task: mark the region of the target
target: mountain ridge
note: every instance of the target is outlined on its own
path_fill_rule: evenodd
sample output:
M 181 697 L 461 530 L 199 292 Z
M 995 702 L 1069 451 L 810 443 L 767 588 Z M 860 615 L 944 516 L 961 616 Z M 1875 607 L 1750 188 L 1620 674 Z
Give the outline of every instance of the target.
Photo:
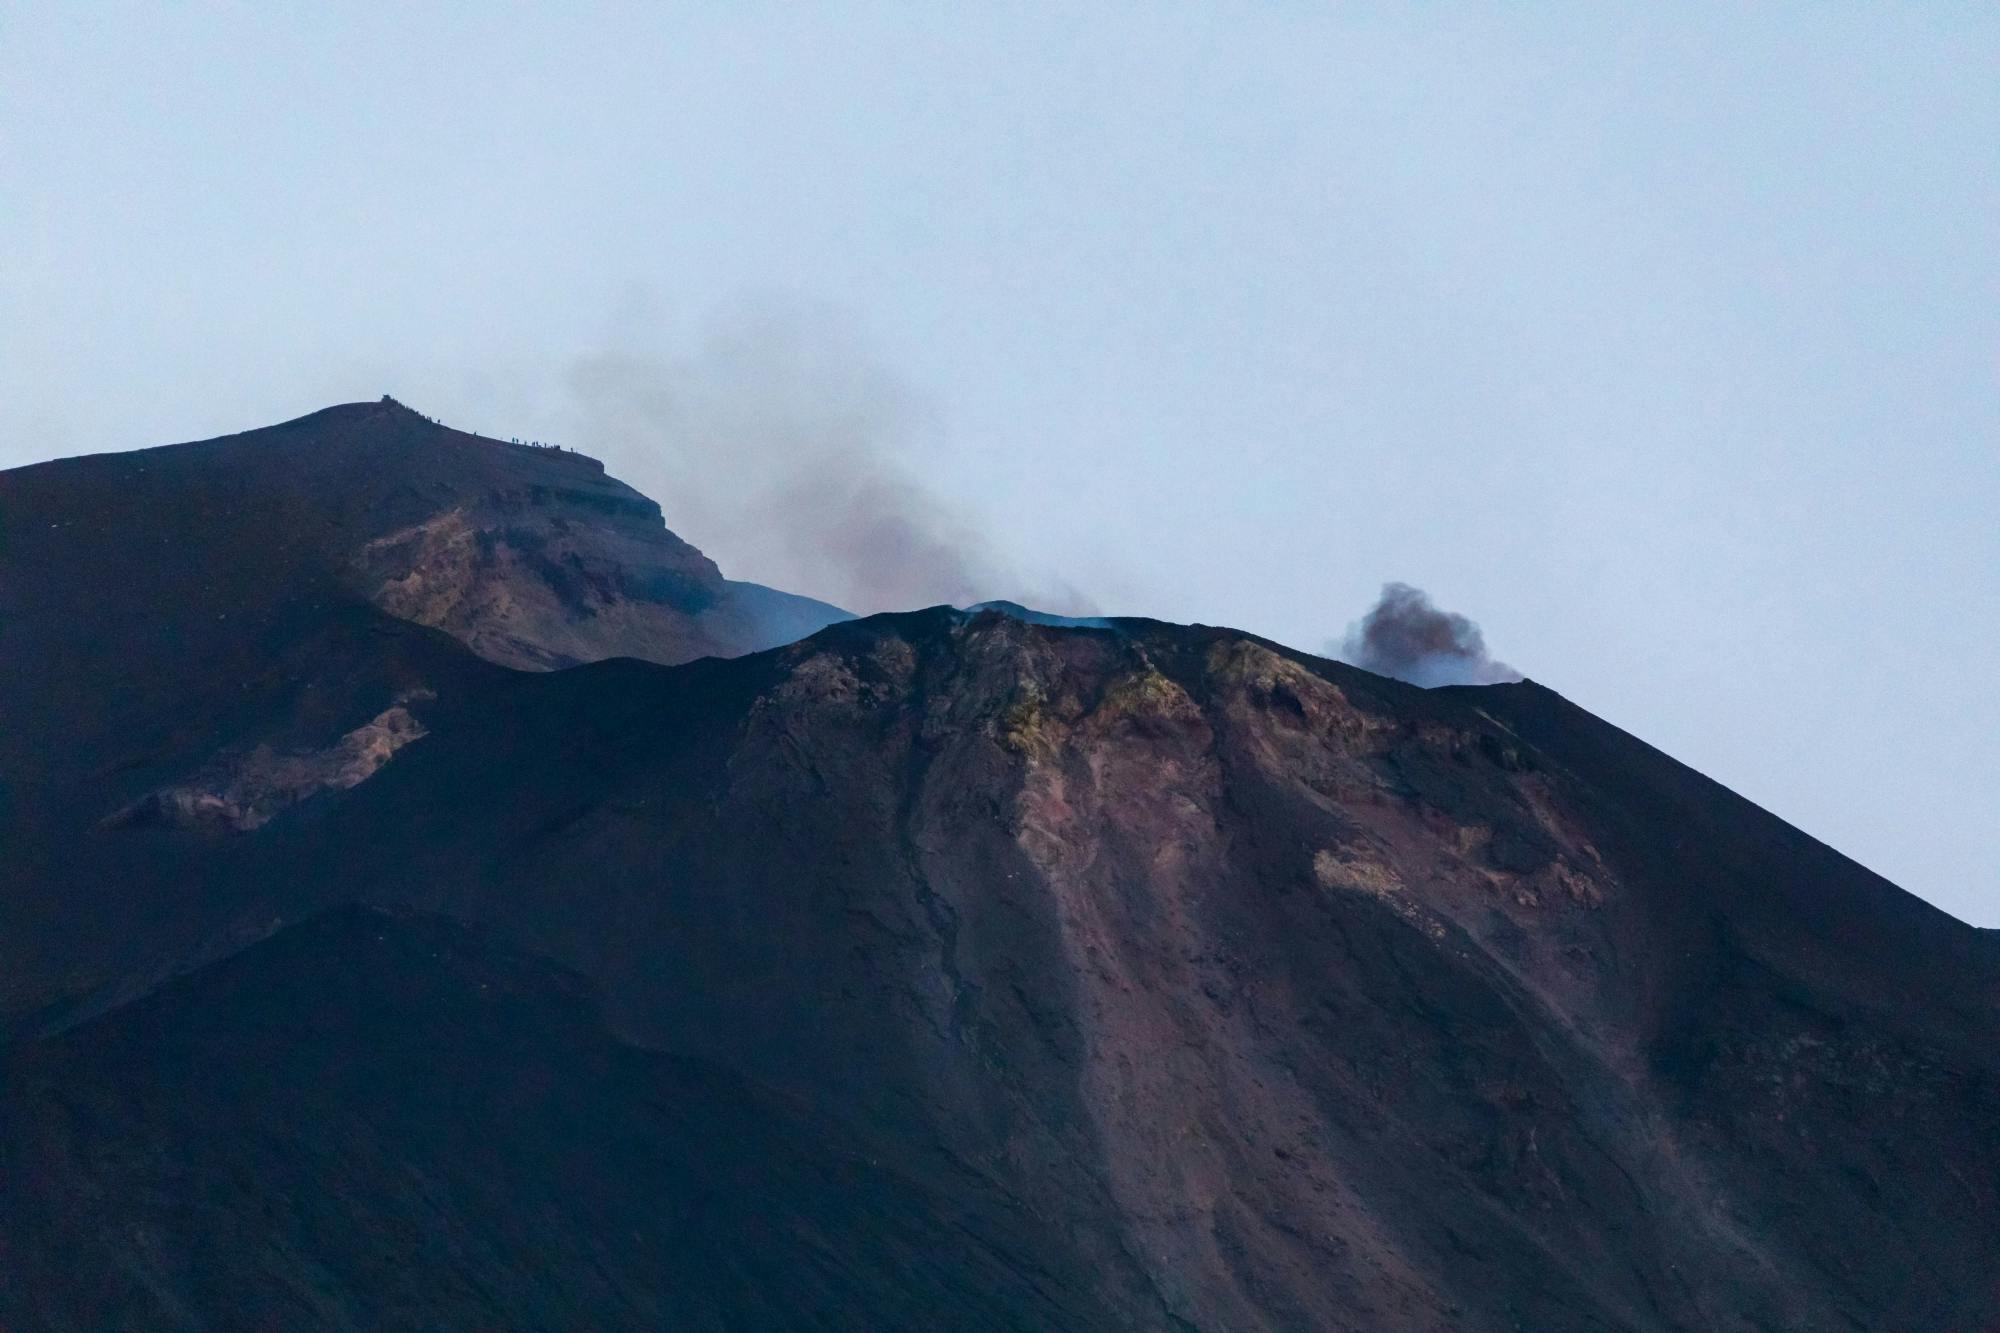
M 1423 690 L 1231 630 L 1128 618 L 1076 626 L 946 606 L 838 622 L 785 646 L 664 666 L 624 656 L 548 671 L 508 670 L 445 629 L 398 618 L 319 555 L 442 509 L 424 472 L 321 546 L 282 489 L 230 488 L 199 468 L 179 510 L 237 506 L 236 524 L 185 532 L 195 573 L 145 619 L 122 592 L 102 604 L 23 596 L 64 534 L 0 550 L 0 639 L 121 645 L 0 681 L 0 704 L 28 723 L 0 741 L 0 815 L 15 847 L 0 919 L 0 1057 L 77 1071 L 0 1097 L 0 1115 L 56 1135 L 65 1098 L 101 1099 L 137 1079 L 198 1120 L 206 1092 L 110 1036 L 143 1012 L 177 1043 L 209 1041 L 249 1014 L 185 1000 L 291 949 L 368 950 L 365 911 L 387 912 L 453 956 L 488 949 L 560 972 L 592 1005 L 590 1048 L 690 1061 L 826 1122 L 793 1129 L 799 1169 L 753 1177 L 759 1205 L 850 1237 L 830 1250 L 786 1240 L 764 1276 L 832 1328 L 904 1322 L 913 1290 L 969 1327 L 1670 1329 L 1978 1326 L 2000 1315 L 1992 1216 L 2000 1215 L 2000 950 L 1997 944 L 1536 683 Z M 137 1325 L 241 1322 L 227 1286 L 270 1267 L 304 1291 L 314 1266 L 358 1275 L 301 1327 L 419 1320 L 421 1292 L 379 1287 L 358 1221 L 315 1233 L 307 1249 L 194 1259 L 273 1199 L 234 1184 L 252 1159 L 194 1150 L 165 1119 L 99 1117 L 101 1152 L 9 1159 L 35 1209 L 86 1192 L 107 1265 L 157 1275 Z M 717 1280 L 606 1239 L 607 1289 L 566 1268 L 540 1322 L 614 1323 L 641 1291 L 717 1328 L 769 1325 L 769 1312 L 716 1253 Z M 290 1023 L 347 1033 L 313 1056 L 359 1080 L 353 1109 L 328 1110 L 326 1151 L 448 1181 L 479 1174 L 449 1133 L 381 1149 L 380 1083 L 356 997 Z M 392 950 L 380 982 L 437 998 L 404 1014 L 479 1089 L 511 1086 L 455 990 Z M 929 1179 L 976 1180 L 981 1230 L 908 1291 L 877 1261 L 902 1252 L 905 1224 L 961 1236 Z M 0 1225 L 0 1239 L 40 1275 L 21 1319 L 77 1323 L 94 1293 L 57 1275 L 47 1210 Z M 513 1202 L 454 1189 L 435 1216 L 383 1203 L 426 1255 L 449 1234 L 515 1235 Z M 214 1216 L 160 1230 L 156 1172 L 183 1151 Z M 110 818 L 159 792 L 237 800 L 255 822 Z M 134 570 L 159 524 L 96 528 L 71 571 Z M 518 1251 L 425 1262 L 440 1291 L 518 1284 Z M 504 1096 L 483 1110 L 530 1182 L 540 1120 Z M 242 570 L 242 533 L 298 533 L 309 557 Z M 884 1175 L 828 1195 L 808 1188 L 860 1141 Z M 635 1134 L 659 1162 L 711 1133 L 704 1113 Z M 569 1160 L 587 1194 L 636 1168 L 603 1143 Z M 338 776 L 273 807 L 242 783 Z M 311 1011 L 280 979 L 299 964 L 258 973 L 278 1013 Z M 399 707 L 392 752 L 347 740 Z M 508 1308 L 467 1298 L 455 1318 L 507 1326 Z M 540 1044 L 526 1067 L 561 1082 L 567 1056 Z M 619 1083 L 592 1114 L 644 1119 Z M 292 1197 L 354 1218 L 306 1174 Z M 586 504 L 558 516 L 576 526 L 620 521 Z M 592 1225 L 564 1212 L 564 1246 L 588 1243 Z M 0 473 L 0 506 L 31 489 Z

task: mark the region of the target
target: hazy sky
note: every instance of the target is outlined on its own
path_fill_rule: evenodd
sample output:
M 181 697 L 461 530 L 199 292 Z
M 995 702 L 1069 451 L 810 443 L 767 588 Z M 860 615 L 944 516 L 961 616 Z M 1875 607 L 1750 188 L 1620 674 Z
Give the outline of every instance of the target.
M 745 511 L 707 496 L 748 392 L 785 400 L 756 430 L 812 434 L 822 397 L 892 477 L 936 492 L 949 530 L 987 534 L 979 568 L 1019 574 L 998 596 L 1071 584 L 1107 609 L 1237 625 L 1318 650 L 1395 578 L 1478 620 L 1494 653 L 1962 917 L 2000 923 L 2000 11 L 1988 6 L 1201 6 L 140 5 L 24 4 L 0 7 L 0 464 L 221 434 L 387 391 L 454 426 L 582 444 L 661 501 L 671 523 L 738 575 L 812 583 Z M 649 374 L 675 384 L 670 411 L 646 409 Z M 714 429 L 713 442 L 623 437 Z M 759 328 L 747 372 L 727 351 Z

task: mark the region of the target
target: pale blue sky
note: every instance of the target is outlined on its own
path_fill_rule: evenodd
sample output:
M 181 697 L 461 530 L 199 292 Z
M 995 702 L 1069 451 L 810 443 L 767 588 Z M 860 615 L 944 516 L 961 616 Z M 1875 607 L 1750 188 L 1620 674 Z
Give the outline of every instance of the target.
M 38 4 L 0 9 L 0 464 L 212 435 L 387 391 L 457 426 L 573 440 L 659 491 L 646 440 L 602 440 L 567 386 L 578 361 L 609 350 L 681 358 L 705 320 L 771 304 L 821 308 L 912 401 L 908 465 L 985 531 L 1003 562 L 1067 576 L 1112 610 L 1239 625 L 1312 649 L 1339 635 L 1386 579 L 1406 579 L 1481 622 L 1495 653 L 1964 918 L 2000 925 L 2000 527 L 2000 12 L 1984 6 L 1368 6 L 327 6 Z M 753 534 L 661 492 L 669 519 L 741 577 L 789 575 Z

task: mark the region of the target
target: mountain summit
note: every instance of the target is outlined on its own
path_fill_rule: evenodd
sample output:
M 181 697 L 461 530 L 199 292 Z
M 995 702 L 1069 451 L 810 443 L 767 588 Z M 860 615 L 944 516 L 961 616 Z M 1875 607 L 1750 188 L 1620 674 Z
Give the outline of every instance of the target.
M 177 572 L 201 582 L 147 590 L 213 602 L 219 616 L 263 614 L 269 602 L 330 585 L 408 621 L 444 630 L 492 662 L 542 670 L 625 654 L 669 665 L 707 655 L 736 655 L 790 641 L 847 615 L 823 603 L 724 578 L 710 559 L 665 528 L 658 504 L 606 475 L 598 460 L 558 447 L 504 442 L 448 429 L 391 399 L 332 407 L 275 427 L 193 444 L 30 467 L 8 475 L 19 543 L 33 543 L 51 571 L 62 569 L 65 549 L 91 539 L 95 558 L 135 557 L 152 581 Z
M 452 433 L 394 404 L 360 404 L 239 437 L 0 473 L 0 647 L 18 668 L 0 680 L 0 1325 L 12 1328 L 1696 1329 L 1983 1328 L 2000 1319 L 2000 946 L 1535 683 L 1422 690 L 1226 629 L 937 608 L 846 622 L 834 609 L 729 582 L 588 458 Z

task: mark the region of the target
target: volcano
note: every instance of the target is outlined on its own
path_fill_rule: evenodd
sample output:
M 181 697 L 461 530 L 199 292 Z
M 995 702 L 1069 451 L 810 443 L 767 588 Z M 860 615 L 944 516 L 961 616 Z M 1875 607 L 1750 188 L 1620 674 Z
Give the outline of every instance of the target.
M 729 579 L 590 458 L 461 434 L 391 401 L 341 406 L 248 434 L 0 474 L 0 1326 L 9 1329 L 1974 1329 L 2000 1326 L 2000 946 L 1535 682 L 1423 690 L 1228 629 L 939 607 L 855 620 L 829 605 Z

